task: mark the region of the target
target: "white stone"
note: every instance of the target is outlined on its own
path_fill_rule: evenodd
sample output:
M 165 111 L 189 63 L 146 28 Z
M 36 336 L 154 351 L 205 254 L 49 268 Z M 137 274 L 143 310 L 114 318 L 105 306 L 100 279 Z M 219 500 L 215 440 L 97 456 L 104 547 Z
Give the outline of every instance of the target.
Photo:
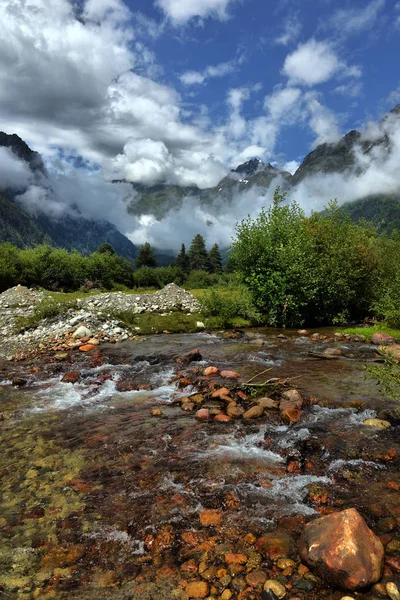
M 201 328 L 203 329 L 205 328 L 205 324 L 203 322 L 197 321 L 196 326 L 197 328 Z
M 92 335 L 91 331 L 87 328 L 83 326 L 80 326 L 73 335 L 74 338 L 80 338 L 87 337 L 91 337 Z

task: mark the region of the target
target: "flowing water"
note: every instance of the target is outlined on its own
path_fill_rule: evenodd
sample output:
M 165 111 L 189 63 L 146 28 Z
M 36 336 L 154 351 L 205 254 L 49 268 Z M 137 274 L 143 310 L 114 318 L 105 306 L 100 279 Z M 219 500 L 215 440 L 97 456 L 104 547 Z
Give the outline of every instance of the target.
M 286 585 L 289 598 L 341 598 L 342 592 L 330 589 L 296 567 L 280 572 L 271 556 L 262 551 L 262 540 L 273 539 L 286 557 L 298 560 L 296 543 L 305 523 L 316 516 L 355 506 L 395 554 L 400 552 L 400 492 L 398 423 L 400 419 L 396 404 L 381 395 L 374 381 L 364 377 L 363 364 L 375 358 L 372 346 L 352 343 L 340 346 L 344 356 L 336 360 L 322 360 L 317 356 L 327 346 L 291 332 L 281 340 L 273 330 L 258 330 L 236 340 L 205 334 L 153 336 L 142 342 L 105 346 L 93 356 L 77 356 L 66 363 L 47 361 L 1 365 L 0 401 L 1 419 L 0 592 L 7 598 L 46 599 L 155 599 L 184 598 L 185 581 L 208 581 L 210 597 L 219 598 L 225 589 L 231 590 L 231 598 L 261 598 L 260 588 L 248 586 L 245 573 L 255 568 Z M 277 411 L 253 422 L 203 423 L 179 407 L 179 398 L 197 391 L 174 377 L 180 367 L 174 358 L 196 347 L 200 350 L 204 362 L 195 364 L 199 372 L 209 365 L 238 370 L 245 381 L 269 368 L 267 377 L 293 378 L 292 383 L 309 401 L 298 424 L 284 426 Z M 363 425 L 365 419 L 390 415 L 393 427 L 383 431 Z M 214 527 L 205 527 L 198 516 L 208 509 L 221 510 L 222 518 Z M 225 552 L 244 553 L 249 559 L 246 567 L 223 564 Z M 65 371 L 80 371 L 80 381 L 74 384 L 60 382 Z M 28 383 L 20 389 L 9 384 L 13 374 L 24 377 Z M 265 340 L 263 347 L 253 344 L 257 336 Z M 154 407 L 162 410 L 162 416 L 151 416 Z M 124 380 L 136 385 L 121 386 Z

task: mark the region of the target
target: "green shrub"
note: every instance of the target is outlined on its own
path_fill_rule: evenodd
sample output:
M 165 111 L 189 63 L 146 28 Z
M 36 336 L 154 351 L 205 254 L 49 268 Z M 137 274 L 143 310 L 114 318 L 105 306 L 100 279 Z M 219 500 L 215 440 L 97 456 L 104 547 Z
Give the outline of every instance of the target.
M 196 289 L 207 288 L 217 284 L 218 280 L 218 274 L 211 274 L 206 271 L 202 270 L 195 270 L 191 271 L 185 282 L 185 287 L 188 289 Z
M 157 288 L 162 288 L 160 280 L 156 269 L 144 266 L 139 269 L 133 273 L 133 286 L 139 288 L 139 287 L 148 288 L 154 287 Z
M 234 319 L 240 317 L 255 325 L 262 321 L 262 317 L 255 307 L 252 298 L 251 294 L 247 288 L 241 286 L 232 293 L 224 294 L 215 289 L 206 292 L 201 301 L 202 307 L 202 313 L 207 317 L 218 317 L 218 326 L 227 327 L 231 324 Z
M 70 309 L 75 309 L 79 306 L 75 300 L 69 300 L 60 302 L 50 297 L 45 299 L 35 306 L 33 313 L 31 315 L 18 317 L 15 322 L 15 331 L 19 333 L 21 331 L 36 327 L 42 320 L 56 317 L 60 315 L 64 315 Z

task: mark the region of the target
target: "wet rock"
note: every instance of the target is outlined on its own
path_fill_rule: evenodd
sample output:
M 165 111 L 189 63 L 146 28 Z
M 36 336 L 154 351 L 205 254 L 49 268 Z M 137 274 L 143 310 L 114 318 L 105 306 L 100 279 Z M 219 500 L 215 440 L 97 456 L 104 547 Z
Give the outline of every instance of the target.
M 218 510 L 214 509 L 206 510 L 199 515 L 201 525 L 205 527 L 212 527 L 219 526 L 222 521 L 222 512 Z
M 256 545 L 259 551 L 266 557 L 272 560 L 276 560 L 280 558 L 284 558 L 292 556 L 295 548 L 293 539 L 285 533 L 274 532 L 276 533 L 268 533 L 258 539 Z
M 361 334 L 357 334 L 352 337 L 352 341 L 359 343 L 365 343 L 367 338 L 363 335 Z
M 264 397 L 266 398 L 261 398 L 256 400 L 257 404 L 263 408 L 264 409 L 272 410 L 274 409 L 278 409 L 279 407 L 278 403 L 272 399 L 270 398 Z
M 186 589 L 186 592 L 189 598 L 206 598 L 209 592 L 209 583 L 202 581 L 196 581 L 189 584 Z
M 88 340 L 88 344 L 90 344 L 94 346 L 96 346 L 100 344 L 100 341 L 98 339 L 94 338 L 91 338 Z
M 229 565 L 233 564 L 238 565 L 242 565 L 246 564 L 248 560 L 246 555 L 242 554 L 226 553 L 224 559 L 225 557 L 225 563 Z
M 75 332 L 72 336 L 76 339 L 85 338 L 85 337 L 89 339 L 92 335 L 92 333 L 88 328 L 84 326 L 80 326 Z
M 386 429 L 391 427 L 391 424 L 387 421 L 379 419 L 373 419 L 368 419 L 363 422 L 364 426 L 374 427 L 380 429 Z
M 12 382 L 11 382 L 13 386 L 18 387 L 22 387 L 26 385 L 27 384 L 27 380 L 23 378 L 19 377 L 13 377 Z
M 386 591 L 391 600 L 400 600 L 400 594 L 398 588 L 396 584 L 392 582 L 388 582 L 386 586 Z
M 225 370 L 220 372 L 221 377 L 228 379 L 238 379 L 240 378 L 240 374 L 239 373 L 234 371 Z
M 222 413 L 218 413 L 214 418 L 215 421 L 222 423 L 227 423 L 231 422 L 231 418 L 227 415 Z
M 260 570 L 256 571 L 251 571 L 246 577 L 246 582 L 251 586 L 257 588 L 255 587 L 263 586 L 264 584 L 267 580 L 267 574 L 263 571 Z
M 181 408 L 183 411 L 190 412 L 194 410 L 195 406 L 195 404 L 191 402 L 187 402 L 182 404 Z
M 264 587 L 264 591 L 272 591 L 277 598 L 279 599 L 283 599 L 286 595 L 286 589 L 281 583 L 276 580 L 269 580 L 265 582 Z
M 210 418 L 210 413 L 208 409 L 206 408 L 202 408 L 204 409 L 199 409 L 196 414 L 196 419 L 200 420 L 201 421 L 208 421 Z
M 299 335 L 308 335 L 308 331 L 304 329 L 300 330 L 298 332 Z
M 284 570 L 290 567 L 294 567 L 297 565 L 296 564 L 293 560 L 286 558 L 282 558 L 277 561 L 277 565 L 279 569 Z
M 249 344 L 257 346 L 263 346 L 265 342 L 264 341 L 262 338 L 257 338 L 255 339 L 251 339 L 249 342 Z
M 202 360 L 202 356 L 199 350 L 197 348 L 177 358 L 176 361 L 177 362 L 184 365 L 187 365 L 193 362 L 197 362 Z
M 71 384 L 77 383 L 80 379 L 80 373 L 76 371 L 72 371 L 67 373 L 66 373 L 61 380 L 62 382 L 67 383 L 73 383 Z
M 261 600 L 278 600 L 278 598 L 271 588 L 267 590 L 264 590 L 261 594 Z
M 204 375 L 207 376 L 217 375 L 219 373 L 219 369 L 215 367 L 211 366 L 209 367 L 207 367 L 204 371 Z
M 220 599 L 221 600 L 231 600 L 232 598 L 232 593 L 229 589 L 225 589 L 223 593 L 221 594 Z
M 357 510 L 349 509 L 344 511 L 316 519 L 307 525 L 299 543 L 300 557 L 315 572 L 330 583 L 346 589 L 353 590 L 361 589 L 378 582 L 381 577 L 383 569 L 384 550 L 381 541 L 369 528 Z
M 326 348 L 323 353 L 324 355 L 329 356 L 340 356 L 342 355 L 342 351 L 338 348 L 330 347 L 331 348 Z
M 162 411 L 159 409 L 152 409 L 151 411 L 151 415 L 155 417 L 159 417 L 163 415 Z
M 230 390 L 229 390 L 226 388 L 221 388 L 217 390 L 215 390 L 212 394 L 212 398 L 220 398 L 224 396 L 228 397 L 230 394 Z
M 291 424 L 296 422 L 300 420 L 302 413 L 301 411 L 295 408 L 288 408 L 283 411 L 282 412 L 282 419 L 287 423 Z
M 230 418 L 235 419 L 241 418 L 244 412 L 243 408 L 236 405 L 236 403 L 230 403 L 227 408 L 227 413 Z
M 375 333 L 374 335 L 373 333 L 371 340 L 372 344 L 379 346 L 380 345 L 387 345 L 394 344 L 394 339 L 390 335 L 383 333 Z
M 386 557 L 385 562 L 389 567 L 398 572 L 400 572 L 400 559 L 396 557 L 391 556 L 387 556 L 389 557 Z
M 94 345 L 90 344 L 86 344 L 81 346 L 80 345 L 79 350 L 80 352 L 84 352 L 85 353 L 90 351 L 94 349 L 95 347 Z
M 302 409 L 304 402 L 302 397 L 298 390 L 293 389 L 284 392 L 281 397 L 281 399 L 279 407 L 282 412 L 289 408 Z
M 258 405 L 247 410 L 243 415 L 243 419 L 248 420 L 258 418 L 262 416 L 264 411 L 263 407 Z
M 55 359 L 59 361 L 63 361 L 67 359 L 68 357 L 68 353 L 66 352 L 62 352 L 64 353 L 56 353 L 54 356 Z

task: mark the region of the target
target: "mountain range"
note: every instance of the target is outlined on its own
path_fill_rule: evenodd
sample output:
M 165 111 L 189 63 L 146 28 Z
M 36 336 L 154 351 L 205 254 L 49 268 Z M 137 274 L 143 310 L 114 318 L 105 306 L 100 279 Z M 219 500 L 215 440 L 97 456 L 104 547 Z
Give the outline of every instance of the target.
M 194 186 L 184 187 L 160 183 L 152 186 L 132 184 L 136 194 L 128 206 L 128 212 L 133 216 L 152 215 L 160 221 L 170 210 L 179 210 L 186 197 L 191 197 L 201 207 L 228 206 L 236 198 L 253 189 L 262 194 L 280 184 L 283 191 L 294 194 L 300 185 L 315 178 L 331 175 L 340 174 L 350 187 L 372 165 L 379 168 L 382 161 L 392 157 L 394 151 L 390 127 L 400 128 L 400 103 L 381 122 L 382 127 L 371 136 L 352 130 L 337 142 L 321 144 L 308 154 L 293 175 L 255 157 L 235 168 L 215 187 L 202 190 Z M 77 207 L 55 218 L 37 208 L 30 213 L 20 199 L 25 189 L 23 185 L 0 186 L 0 241 L 8 241 L 20 247 L 29 247 L 42 243 L 47 243 L 70 250 L 75 249 L 84 254 L 88 254 L 96 250 L 99 245 L 105 242 L 111 242 L 117 253 L 133 262 L 138 252 L 137 247 L 112 224 L 107 221 L 90 219 L 81 214 Z M 342 207 L 355 221 L 364 218 L 372 222 L 382 231 L 390 232 L 394 229 L 400 230 L 400 168 L 397 183 L 389 193 L 364 192 Z M 31 150 L 20 137 L 0 132 L 0 148 L 5 148 L 26 165 L 34 178 L 44 188 L 51 191 L 51 182 L 40 154 Z M 168 264 L 172 257 L 158 252 L 159 264 Z

